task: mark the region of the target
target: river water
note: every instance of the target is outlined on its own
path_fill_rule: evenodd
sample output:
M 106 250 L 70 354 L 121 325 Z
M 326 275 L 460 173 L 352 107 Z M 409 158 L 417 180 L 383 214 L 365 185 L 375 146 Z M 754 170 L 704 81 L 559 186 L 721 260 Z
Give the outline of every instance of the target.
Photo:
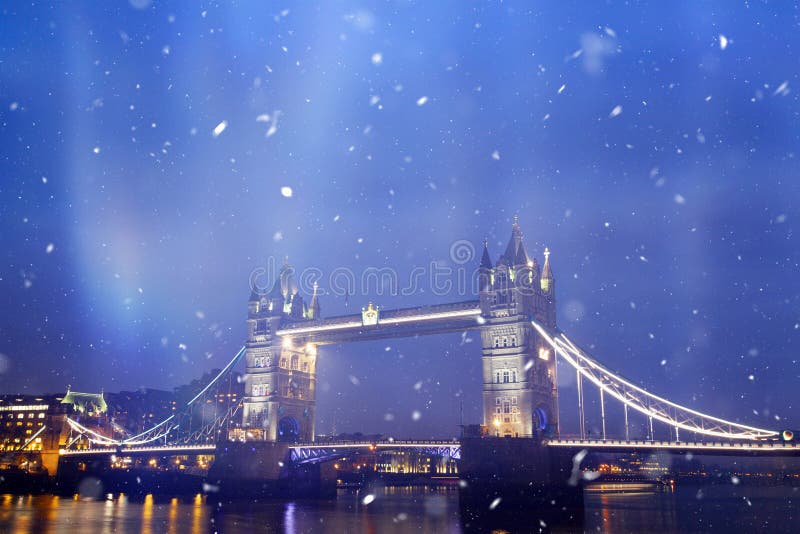
M 137 502 L 123 495 L 108 495 L 106 500 L 92 501 L 46 495 L 32 496 L 0 495 L 0 532 L 27 533 L 168 533 L 255 532 L 280 533 L 333 532 L 337 533 L 472 532 L 504 531 L 491 524 L 474 525 L 462 519 L 457 488 L 385 487 L 368 491 L 340 490 L 336 500 L 273 501 L 214 505 L 201 496 L 185 499 L 147 497 Z M 561 525 L 558 521 L 542 522 L 535 509 L 509 510 L 503 518 L 502 527 L 510 532 L 771 532 L 800 532 L 798 509 L 800 490 L 792 487 L 688 486 L 674 490 L 628 485 L 623 493 L 619 487 L 609 486 L 586 491 L 583 525 Z M 374 500 L 365 506 L 366 495 L 374 495 Z M 494 510 L 503 512 L 501 501 Z

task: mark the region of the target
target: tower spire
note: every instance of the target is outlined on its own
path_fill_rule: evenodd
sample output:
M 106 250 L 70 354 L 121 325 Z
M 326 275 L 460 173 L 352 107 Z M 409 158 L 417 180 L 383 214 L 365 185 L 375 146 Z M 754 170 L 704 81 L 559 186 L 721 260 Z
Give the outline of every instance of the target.
M 492 265 L 488 249 L 488 239 L 484 237 L 483 244 L 483 251 L 480 264 L 480 268 L 491 269 Z
M 544 292 L 552 291 L 553 287 L 554 279 L 549 259 L 551 253 L 549 248 L 545 247 L 544 254 L 545 259 L 544 264 L 541 275 L 541 287 Z
M 507 266 L 513 266 L 517 264 L 517 260 L 522 246 L 522 238 L 523 236 L 518 222 L 520 217 L 516 214 L 513 217 L 512 232 L 507 246 L 505 251 L 501 257 L 501 259 Z M 527 257 L 523 249 L 523 254 L 526 260 L 522 263 L 527 263 Z
M 313 286 L 313 292 L 311 300 L 308 311 L 309 319 L 318 319 L 320 315 L 320 308 L 318 296 L 318 285 L 317 281 L 314 281 Z

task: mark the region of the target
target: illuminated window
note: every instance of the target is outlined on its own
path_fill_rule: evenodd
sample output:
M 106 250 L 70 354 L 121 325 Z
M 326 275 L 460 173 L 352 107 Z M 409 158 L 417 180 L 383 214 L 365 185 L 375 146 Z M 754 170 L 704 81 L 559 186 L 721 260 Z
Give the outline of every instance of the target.
M 39 413 L 38 417 L 41 419 L 45 418 L 45 413 Z

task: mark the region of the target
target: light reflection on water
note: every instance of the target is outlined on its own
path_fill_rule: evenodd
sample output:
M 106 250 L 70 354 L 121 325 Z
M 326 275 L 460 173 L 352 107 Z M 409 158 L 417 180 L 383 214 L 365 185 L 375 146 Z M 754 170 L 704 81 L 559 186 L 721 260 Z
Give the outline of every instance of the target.
M 229 504 L 211 504 L 202 496 L 160 499 L 149 495 L 138 501 L 119 494 L 110 500 L 88 501 L 47 495 L 35 496 L 0 495 L 0 532 L 56 534 L 77 531 L 89 533 L 143 533 L 198 534 L 210 532 L 396 532 L 464 532 L 456 488 L 382 487 L 369 490 L 340 490 L 337 500 L 316 500 L 245 502 Z M 698 532 L 754 531 L 797 532 L 797 505 L 800 500 L 800 488 L 780 487 L 685 486 L 673 492 L 649 487 L 610 488 L 586 491 L 584 525 L 580 527 L 549 524 L 546 529 L 558 532 Z M 520 532 L 536 532 L 540 526 L 535 507 L 508 512 Z M 375 494 L 375 500 L 367 506 L 362 503 L 367 492 Z M 492 525 L 474 525 L 480 531 L 492 530 Z

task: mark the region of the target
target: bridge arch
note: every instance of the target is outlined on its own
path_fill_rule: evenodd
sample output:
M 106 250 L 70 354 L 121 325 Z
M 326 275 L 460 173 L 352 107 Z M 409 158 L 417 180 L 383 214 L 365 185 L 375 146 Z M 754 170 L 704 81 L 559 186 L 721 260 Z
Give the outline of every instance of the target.
M 278 441 L 292 443 L 299 441 L 300 437 L 300 426 L 297 420 L 293 417 L 289 416 L 285 416 L 278 421 L 277 429 Z

